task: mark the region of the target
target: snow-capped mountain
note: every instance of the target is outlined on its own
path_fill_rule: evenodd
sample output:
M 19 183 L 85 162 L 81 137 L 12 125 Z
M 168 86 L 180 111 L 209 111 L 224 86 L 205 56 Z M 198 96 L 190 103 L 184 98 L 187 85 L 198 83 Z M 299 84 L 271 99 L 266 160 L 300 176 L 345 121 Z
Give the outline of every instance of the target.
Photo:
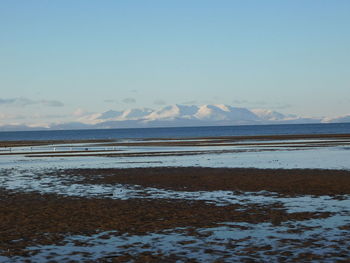
M 334 122 L 350 121 L 350 115 L 332 119 L 307 118 L 299 117 L 295 115 L 287 115 L 274 111 L 266 109 L 249 109 L 220 104 L 192 105 L 180 105 L 176 104 L 163 107 L 159 109 L 141 108 L 135 108 L 122 111 L 114 110 L 110 110 L 100 113 L 88 113 L 81 110 L 76 111 L 72 117 L 72 121 L 67 123 L 52 123 L 36 129 L 69 129 L 102 128 L 127 128 L 150 127 L 170 127 L 193 126 L 247 125 L 258 124 L 276 124 Z M 29 125 L 18 125 L 20 130 L 30 129 Z M 1 131 L 7 129 L 5 126 L 0 126 Z M 17 130 L 15 126 L 9 128 Z
M 196 106 L 179 105 L 175 104 L 177 105 L 172 105 L 164 107 L 158 110 L 154 111 L 147 116 L 145 117 L 145 121 L 164 120 L 173 120 L 177 118 L 192 119 L 198 110 L 198 107 Z
M 269 121 L 279 121 L 287 119 L 288 117 L 291 118 L 296 117 L 298 116 L 292 115 L 288 115 L 288 116 L 278 112 L 270 110 L 264 109 L 252 109 L 251 112 L 252 112 L 262 120 Z
M 350 114 L 347 115 L 346 115 L 330 118 L 323 118 L 325 119 L 321 122 L 328 123 L 335 123 L 350 122 Z
M 135 108 L 133 109 L 128 109 L 124 111 L 118 111 L 110 110 L 103 113 L 99 115 L 97 119 L 103 121 L 115 121 L 132 120 L 136 120 L 141 119 L 152 113 L 153 111 L 152 109 L 144 108 Z
M 283 123 L 287 122 L 298 123 L 299 119 L 305 122 L 309 122 L 313 120 L 299 118 L 294 115 L 286 115 L 273 111 L 264 109 L 260 110 L 256 109 L 250 110 L 246 108 L 234 107 L 229 105 L 217 104 L 209 105 L 209 104 L 197 106 L 195 105 L 180 105 L 176 104 L 167 106 L 154 110 L 148 108 L 136 109 L 130 109 L 123 111 L 110 110 L 99 114 L 93 114 L 90 116 L 85 116 L 85 119 L 89 121 L 84 124 L 94 124 L 100 127 L 135 127 L 176 126 L 229 125 L 258 124 L 271 123 Z
M 219 121 L 231 121 L 241 123 L 250 122 L 254 122 L 259 121 L 259 118 L 252 112 L 247 109 L 243 108 L 239 108 L 220 104 L 215 105 L 206 105 L 200 106 L 194 117 L 200 120 Z
M 100 114 L 100 115 L 96 118 L 101 120 L 118 119 L 121 115 L 122 117 L 123 111 L 118 111 L 111 110 L 104 112 Z

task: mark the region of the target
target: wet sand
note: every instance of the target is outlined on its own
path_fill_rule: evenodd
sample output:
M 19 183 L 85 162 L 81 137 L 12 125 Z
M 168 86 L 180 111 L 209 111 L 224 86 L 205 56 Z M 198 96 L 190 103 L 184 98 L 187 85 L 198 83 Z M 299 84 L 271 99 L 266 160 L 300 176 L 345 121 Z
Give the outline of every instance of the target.
M 208 140 L 212 139 L 221 140 L 234 140 L 238 141 L 245 140 L 284 140 L 305 139 L 326 139 L 332 138 L 343 139 L 347 138 L 348 139 L 350 138 L 350 134 L 346 133 L 347 134 L 313 134 L 281 135 L 269 135 L 247 136 L 229 136 L 211 137 L 181 138 L 181 140 L 199 140 L 204 139 Z M 160 140 L 158 141 L 165 140 L 180 140 L 177 138 L 145 138 L 147 139 L 142 139 L 142 141 L 153 140 Z
M 1 191 L 0 213 L 0 249 L 2 255 L 9 256 L 18 256 L 29 257 L 34 254 L 25 248 L 29 246 L 46 245 L 54 244 L 61 245 L 65 235 L 78 234 L 88 236 L 98 232 L 111 230 L 115 231 L 115 235 L 121 235 L 126 233 L 130 235 L 142 235 L 148 233 L 158 233 L 163 231 L 180 227 L 190 228 L 193 235 L 197 235 L 195 229 L 212 227 L 224 222 L 246 222 L 255 224 L 266 222 L 277 225 L 290 220 L 297 221 L 328 217 L 332 213 L 324 212 L 317 213 L 311 212 L 288 213 L 278 204 L 241 206 L 243 205 L 217 206 L 199 201 L 149 200 L 115 200 L 65 197 L 53 195 L 43 195 L 32 193 L 18 193 L 6 191 Z
M 0 147 L 4 147 L 5 148 L 9 147 L 38 146 L 43 146 L 57 144 L 68 144 L 87 143 L 103 143 L 112 142 L 115 140 L 45 140 L 29 141 L 24 140 L 22 141 L 0 141 Z
M 4 185 L 0 189 L 0 262 L 165 262 L 275 262 L 350 262 L 350 217 L 348 205 L 344 203 L 350 201 L 350 170 L 222 168 L 194 167 L 152 167 L 142 168 L 40 169 L 35 171 L 23 167 L 0 170 Z M 0 157 L 11 158 L 22 155 L 29 160 L 33 157 L 57 157 L 90 156 L 119 157 L 153 157 L 149 161 L 158 161 L 157 156 L 179 156 L 205 154 L 237 153 L 238 158 L 241 151 L 266 151 L 258 147 L 266 147 L 270 152 L 273 145 L 295 151 L 300 147 L 312 147 L 345 146 L 350 143 L 350 134 L 337 135 L 257 136 L 184 139 L 150 139 L 139 141 L 86 140 L 82 141 L 42 141 L 0 142 L 0 148 L 62 145 L 78 145 L 82 150 L 70 151 L 58 147 L 56 152 L 49 150 L 2 152 Z M 241 200 L 236 203 L 199 200 L 182 198 L 181 193 L 197 193 L 199 197 L 204 191 L 208 195 L 222 191 L 233 199 Z M 107 191 L 100 195 L 83 195 L 69 196 L 61 186 L 74 185 L 87 187 L 106 187 Z M 120 152 L 119 146 L 133 147 L 190 146 L 195 150 Z M 115 198 L 113 190 L 120 186 L 135 187 L 140 190 L 139 195 L 125 199 Z M 28 181 L 32 180 L 34 186 L 40 185 L 38 180 L 47 179 L 39 188 L 31 189 L 32 185 L 25 183 L 19 188 L 4 187 L 11 172 L 13 180 L 19 180 L 20 176 Z M 176 191 L 177 198 L 157 196 L 157 191 L 152 198 L 145 188 L 153 188 L 162 191 Z M 310 196 L 314 197 L 318 206 L 302 209 L 303 203 L 294 203 Z M 206 149 L 200 150 L 200 146 L 229 146 L 249 146 L 252 149 Z M 58 192 L 41 192 L 37 190 L 43 185 Z M 60 258 L 61 248 L 69 247 L 66 258 Z M 96 252 L 99 245 L 105 247 L 111 246 L 108 251 L 100 248 L 101 255 Z M 326 200 L 329 207 L 322 207 L 322 200 Z M 172 250 L 163 246 L 165 244 L 178 249 Z M 112 152 L 104 147 L 115 147 Z M 264 201 L 263 197 L 269 197 L 271 201 Z M 292 142 L 286 140 L 302 140 Z
M 125 139 L 121 140 L 88 140 L 32 141 L 0 141 L 0 156 L 24 156 L 30 158 L 57 157 L 55 158 L 80 157 L 112 157 L 116 158 L 121 157 L 153 157 L 198 155 L 238 153 L 244 152 L 283 151 L 293 151 L 314 148 L 312 149 L 331 147 L 346 147 L 350 146 L 350 134 L 326 135 L 290 135 L 268 136 L 244 136 L 222 137 L 194 138 L 174 139 L 135 139 L 129 140 Z
M 78 153 L 74 152 L 70 152 L 58 153 L 57 152 L 35 153 L 24 152 L 15 154 L 8 154 L 11 155 L 24 155 L 25 157 L 34 158 L 50 157 L 53 158 L 57 157 L 61 158 L 72 157 L 89 157 L 87 156 L 94 157 L 115 157 L 113 158 L 122 157 L 151 157 L 174 156 L 186 156 L 195 155 L 218 154 L 232 153 L 251 152 L 274 151 L 274 149 L 262 150 L 264 149 L 252 149 L 248 150 L 202 150 L 170 151 L 163 151 L 143 152 L 121 153 L 117 150 L 94 151 L 90 150 Z M 8 155 L 7 153 L 2 155 Z
M 154 138 L 142 139 L 102 140 L 66 140 L 34 141 L 0 141 L 0 147 L 38 146 L 62 144 L 87 144 L 92 143 L 96 146 L 207 146 L 214 145 L 212 146 L 239 145 L 266 145 L 275 144 L 277 142 L 269 143 L 263 141 L 304 140 L 322 140 L 318 142 L 307 142 L 311 144 L 320 144 L 318 143 L 326 144 L 335 140 L 339 143 L 350 143 L 350 134 L 321 134 L 317 135 L 275 135 L 253 136 L 233 136 L 211 137 L 185 138 Z M 279 142 L 278 144 L 284 145 L 295 144 L 295 142 Z M 241 143 L 237 144 L 237 142 L 244 142 L 244 144 Z M 249 141 L 255 141 L 250 144 Z
M 253 191 L 251 192 L 265 191 L 274 192 L 285 195 L 339 195 L 350 194 L 350 171 L 334 170 L 308 169 L 264 169 L 242 168 L 215 168 L 193 167 L 160 167 L 156 168 L 140 168 L 118 169 L 79 169 L 63 170 L 57 173 L 65 174 L 77 177 L 83 177 L 80 182 L 82 183 L 105 184 L 125 184 L 140 185 L 144 187 L 151 187 L 174 190 L 199 191 L 229 190 L 236 191 Z
M 242 222 L 256 225 L 267 223 L 277 227 L 283 224 L 291 224 L 290 232 L 301 234 L 308 227 L 301 225 L 303 221 L 322 219 L 332 216 L 335 212 L 290 212 L 279 202 L 274 203 L 238 204 L 219 206 L 202 201 L 163 199 L 141 199 L 115 200 L 104 198 L 71 197 L 52 194 L 27 193 L 4 190 L 0 191 L 0 254 L 7 257 L 19 257 L 28 260 L 42 251 L 27 248 L 45 245 L 54 245 L 63 246 L 68 242 L 63 239 L 68 235 L 77 235 L 92 236 L 97 233 L 109 231 L 102 239 L 108 240 L 114 236 L 129 235 L 146 235 L 152 233 L 178 232 L 199 239 L 203 239 L 200 229 L 207 229 L 219 226 L 226 222 L 234 222 L 230 229 L 240 230 Z M 250 191 L 272 191 L 286 196 L 311 194 L 316 195 L 329 195 L 339 198 L 343 195 L 350 194 L 350 171 L 313 170 L 234 169 L 186 168 L 164 168 L 102 169 L 79 169 L 61 170 L 44 174 L 44 176 L 67 176 L 79 178 L 81 184 L 129 184 L 167 189 L 192 191 L 231 190 L 243 192 Z M 189 257 L 178 255 L 165 255 L 157 252 L 127 254 L 119 251 L 117 255 L 100 258 L 100 262 L 164 262 L 190 262 Z M 300 252 L 295 254 L 291 262 L 313 259 L 329 259 L 330 254 L 321 255 Z M 281 260 L 288 256 L 281 256 L 279 251 L 270 246 L 256 246 L 253 253 L 263 253 L 269 256 L 280 255 Z M 237 250 L 237 245 L 225 243 L 225 246 L 233 246 L 236 253 L 244 253 L 247 262 L 254 259 L 248 249 L 251 244 Z M 304 245 L 322 248 L 320 242 L 322 237 L 315 237 L 305 241 Z M 281 239 L 277 241 L 295 244 L 297 241 Z M 75 240 L 79 246 L 89 246 L 82 241 Z M 207 250 L 211 253 L 218 253 L 214 247 Z M 342 242 L 350 239 L 346 233 Z M 345 249 L 340 242 L 336 248 Z M 343 230 L 347 231 L 348 225 L 343 225 Z M 226 253 L 231 253 L 229 247 Z M 46 261 L 51 259 L 48 255 Z

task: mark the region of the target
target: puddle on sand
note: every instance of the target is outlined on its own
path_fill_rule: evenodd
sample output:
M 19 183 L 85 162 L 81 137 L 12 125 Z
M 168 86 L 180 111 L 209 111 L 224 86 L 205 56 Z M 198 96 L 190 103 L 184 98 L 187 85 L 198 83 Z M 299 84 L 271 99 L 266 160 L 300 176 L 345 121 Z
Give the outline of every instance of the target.
M 10 169 L 1 171 L 0 178 L 0 187 L 10 190 L 25 192 L 38 192 L 44 194 L 55 194 L 67 196 L 76 196 L 90 198 L 106 198 L 124 200 L 139 198 L 158 199 L 172 199 L 200 201 L 205 201 L 216 205 L 223 206 L 233 204 L 239 204 L 260 203 L 264 204 L 273 203 L 282 203 L 289 212 L 329 212 L 350 211 L 350 195 L 343 195 L 341 200 L 335 199 L 328 196 L 310 196 L 306 195 L 294 197 L 280 197 L 275 193 L 265 191 L 255 192 L 241 192 L 217 190 L 215 191 L 178 191 L 162 189 L 150 187 L 143 187 L 136 185 L 110 184 L 83 184 L 75 183 L 83 178 L 78 177 L 62 176 L 56 176 L 51 170 L 43 171 L 29 171 L 23 170 Z
M 40 157 L 30 158 L 22 156 L 0 156 L 0 167 L 4 169 L 16 168 L 19 169 L 55 169 L 94 168 L 122 168 L 145 167 L 159 167 L 163 166 L 182 167 L 198 166 L 215 168 L 222 167 L 233 168 L 237 167 L 242 168 L 280 168 L 284 169 L 297 168 L 339 169 L 350 170 L 350 159 L 347 150 L 340 148 L 327 148 L 278 151 L 246 152 L 226 153 L 210 153 L 198 155 L 170 156 L 150 156 L 128 157 L 102 157 L 90 156 L 68 157 L 50 158 L 52 157 Z
M 350 250 L 341 244 L 350 242 L 350 232 L 340 228 L 346 223 L 342 217 L 335 220 L 309 220 L 301 222 L 286 222 L 278 226 L 267 223 L 254 224 L 244 223 L 222 223 L 219 227 L 198 229 L 188 228 L 181 228 L 169 230 L 159 233 L 153 233 L 145 235 L 119 235 L 115 232 L 104 232 L 90 236 L 69 236 L 59 245 L 50 245 L 30 247 L 26 249 L 31 255 L 29 259 L 36 263 L 51 260 L 62 262 L 68 262 L 72 260 L 83 261 L 106 260 L 102 262 L 112 262 L 113 258 L 123 257 L 131 262 L 140 255 L 156 255 L 159 259 L 174 258 L 179 262 L 187 262 L 193 258 L 198 262 L 212 262 L 219 259 L 225 262 L 235 262 L 255 259 L 264 261 L 281 260 L 285 262 L 308 261 L 312 259 L 324 262 L 331 262 L 348 258 L 350 254 Z M 15 262 L 24 262 L 26 258 L 14 257 Z
M 113 168 L 148 167 L 171 166 L 180 166 L 184 167 L 191 166 L 216 167 L 238 167 L 245 168 L 249 167 L 260 168 L 308 168 L 331 169 L 345 169 L 350 170 L 350 158 L 348 154 L 349 148 L 348 144 L 346 143 L 314 148 L 307 142 L 315 142 L 315 140 L 304 140 L 305 146 L 311 146 L 303 148 L 284 147 L 284 145 L 270 145 L 268 148 L 257 145 L 249 146 L 213 146 L 201 147 L 193 146 L 189 147 L 181 146 L 168 146 L 164 147 L 148 146 L 101 146 L 101 144 L 84 144 L 78 144 L 23 147 L 13 147 L 11 152 L 22 152 L 37 153 L 41 151 L 50 151 L 54 154 L 53 148 L 58 151 L 69 151 L 58 157 L 27 157 L 24 155 L 0 155 L 0 167 L 5 168 L 25 168 L 29 169 L 48 168 Z M 84 151 L 81 154 L 109 153 L 116 154 L 120 153 L 139 154 L 140 156 L 128 156 L 124 157 L 118 156 L 111 157 L 95 156 L 85 156 L 65 157 L 64 155 L 74 154 L 76 150 Z M 151 154 L 155 152 L 161 152 L 171 155 L 155 156 L 141 156 L 143 154 Z M 181 151 L 183 155 L 174 156 L 172 153 Z M 281 141 L 267 141 L 277 143 Z M 195 156 L 189 153 L 197 153 Z M 288 140 L 284 142 L 292 142 Z M 190 154 L 186 155 L 186 151 Z M 294 142 L 301 142 L 296 140 Z

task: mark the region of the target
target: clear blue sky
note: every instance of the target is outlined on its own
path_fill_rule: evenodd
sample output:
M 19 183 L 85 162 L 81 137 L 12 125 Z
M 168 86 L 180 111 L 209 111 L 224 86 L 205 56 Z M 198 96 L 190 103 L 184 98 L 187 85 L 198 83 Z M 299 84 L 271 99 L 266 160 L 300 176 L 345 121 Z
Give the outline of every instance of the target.
M 134 107 L 157 107 L 161 104 L 190 103 L 196 104 L 221 103 L 250 108 L 265 108 L 307 116 L 330 116 L 350 114 L 350 0 L 264 0 L 216 0 L 137 1 L 129 0 L 98 1 L 80 0 L 40 1 L 1 0 L 0 8 L 0 116 L 11 115 L 15 118 L 28 118 L 28 113 L 39 119 L 48 116 L 62 117 L 71 114 L 75 109 L 80 108 L 93 112 Z

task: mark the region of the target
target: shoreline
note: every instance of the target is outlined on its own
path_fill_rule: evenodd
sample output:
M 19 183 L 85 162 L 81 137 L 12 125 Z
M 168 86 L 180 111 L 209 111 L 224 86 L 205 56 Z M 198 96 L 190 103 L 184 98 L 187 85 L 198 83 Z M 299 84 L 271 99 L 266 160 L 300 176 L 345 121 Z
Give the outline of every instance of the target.
M 312 134 L 290 135 L 271 135 L 249 136 L 226 136 L 204 137 L 193 137 L 171 138 L 134 138 L 112 139 L 93 139 L 71 140 L 14 140 L 8 141 L 0 140 L 0 147 L 32 146 L 41 146 L 55 144 L 65 144 L 90 143 L 116 143 L 116 141 L 120 141 L 131 140 L 136 142 L 146 142 L 155 140 L 160 141 L 177 141 L 206 140 L 216 142 L 221 141 L 219 142 L 229 141 L 233 142 L 237 141 L 246 140 L 291 140 L 314 139 L 350 139 L 350 132 L 345 134 Z
M 0 147 L 5 147 L 3 148 L 10 147 L 19 147 L 40 146 L 45 146 L 55 144 L 69 144 L 90 143 L 95 143 L 112 142 L 115 140 L 107 139 L 97 139 L 99 140 L 94 139 L 90 139 L 84 140 L 86 139 L 82 140 L 27 140 L 21 140 L 5 141 L 1 141 L 0 139 Z
M 54 157 L 62 158 L 73 157 L 151 157 L 174 156 L 194 155 L 251 152 L 276 151 L 293 151 L 312 148 L 339 147 L 345 147 L 350 146 L 350 134 L 330 134 L 326 135 L 303 135 L 249 136 L 211 137 L 192 139 L 187 138 L 179 139 L 164 139 L 107 140 L 64 140 L 42 141 L 0 141 L 0 156 L 9 156 L 17 155 L 31 158 Z

